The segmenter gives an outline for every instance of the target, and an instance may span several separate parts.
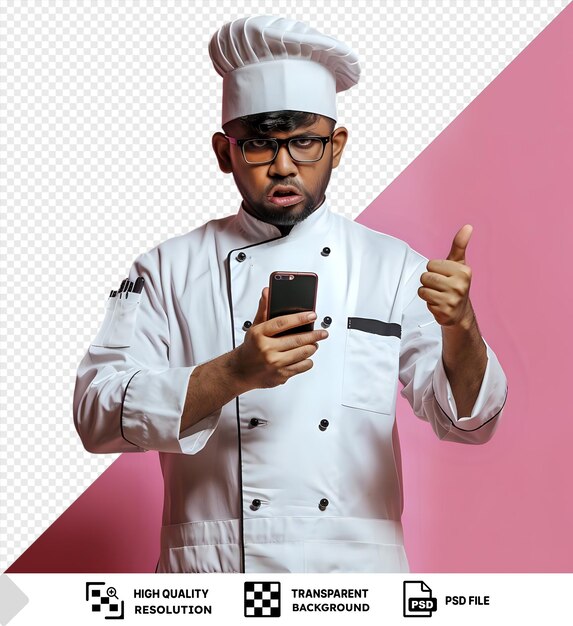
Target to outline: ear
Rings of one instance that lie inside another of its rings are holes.
[[[221,132],[216,132],[212,138],[212,146],[218,161],[219,167],[223,173],[230,173],[233,171],[230,153],[230,143]]]
[[[344,127],[338,127],[334,132],[332,138],[333,153],[332,156],[332,167],[335,168],[339,165],[343,151],[347,141],[348,137],[348,130]]]

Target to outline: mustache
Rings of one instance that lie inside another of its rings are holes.
[[[290,181],[277,181],[273,182],[273,183],[267,191],[267,195],[270,195],[275,188],[281,186],[291,187],[295,189],[302,195],[303,191],[300,187],[300,186]]]

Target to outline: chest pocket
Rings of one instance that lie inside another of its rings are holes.
[[[121,297],[118,295],[112,298],[108,298],[103,322],[92,344],[93,346],[110,347],[128,347],[131,345],[139,304],[141,299],[142,293],[129,292],[128,297]]]
[[[365,318],[351,317],[348,320],[344,362],[342,397],[342,405],[382,413],[391,413],[395,399],[399,370],[399,359],[401,328],[400,324]]]

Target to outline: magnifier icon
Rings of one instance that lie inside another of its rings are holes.
[[[112,597],[116,599],[118,599],[116,589],[113,587],[109,587],[106,591],[108,597]]]

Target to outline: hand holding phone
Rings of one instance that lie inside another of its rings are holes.
[[[271,309],[269,287],[264,287],[253,323],[246,332],[243,343],[235,349],[232,367],[237,377],[241,380],[245,390],[272,387],[283,384],[291,377],[307,371],[313,367],[312,357],[318,349],[320,341],[328,338],[328,332],[322,329],[312,330],[316,314],[313,310],[316,296],[315,288],[311,310],[304,306],[305,311],[281,315],[277,308],[273,306],[276,316],[269,320],[268,314]]]

